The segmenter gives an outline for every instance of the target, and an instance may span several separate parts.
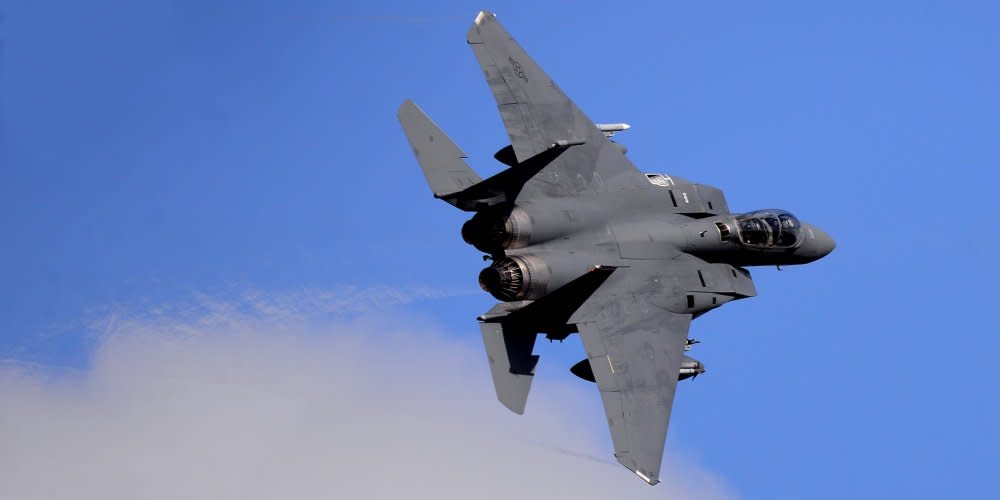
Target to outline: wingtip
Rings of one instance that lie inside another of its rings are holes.
[[[410,99],[405,99],[400,105],[397,110],[397,116],[401,116],[405,112],[417,107],[415,103]]]
[[[490,17],[495,18],[496,17],[494,13],[486,10],[481,10],[477,15],[474,20],[475,25],[480,25],[485,19]]]
[[[524,415],[525,410],[523,406],[512,406],[502,402],[502,403],[506,407],[513,413],[517,415]]]
[[[648,485],[653,486],[660,482],[658,478],[654,476],[649,476],[637,469],[633,471],[637,476],[648,484]]]
[[[481,44],[482,42],[479,32],[480,27],[490,19],[495,19],[495,14],[486,10],[482,10],[476,16],[473,24],[470,28],[467,34],[467,43],[472,44]]]
[[[624,455],[620,455],[616,452],[615,457],[619,463],[637,476],[650,486],[653,486],[659,483],[658,474],[654,473],[648,473],[640,469],[635,462],[627,458],[627,453]]]

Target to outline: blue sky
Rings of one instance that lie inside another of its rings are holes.
[[[735,2],[730,4],[643,2],[508,2],[490,8],[552,77],[596,121],[629,123],[634,127],[620,136],[636,166],[722,187],[733,210],[782,207],[827,230],[840,246],[824,261],[798,268],[754,270],[759,297],[725,306],[693,324],[692,335],[704,341],[693,354],[708,365],[708,374],[681,386],[667,445],[688,452],[744,498],[989,497],[1000,456],[998,307],[995,216],[1000,146],[999,6],[991,2]],[[297,3],[281,6],[257,2],[127,2],[40,4],[16,1],[3,8],[0,102],[0,358],[86,371],[99,340],[87,325],[113,308],[141,311],[198,296],[386,286],[442,290],[455,296],[400,304],[392,313],[421,319],[462,342],[479,340],[474,317],[491,306],[489,296],[475,293],[480,254],[459,239],[464,214],[432,198],[394,117],[399,102],[412,97],[468,154],[482,175],[500,170],[491,154],[508,140],[463,34],[481,5],[452,2]],[[538,380],[571,378],[567,368],[584,355],[575,338],[562,345],[542,346]],[[587,417],[596,436],[607,441],[596,390]]]

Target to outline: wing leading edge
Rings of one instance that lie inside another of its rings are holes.
[[[645,182],[644,177],[606,136],[562,91],[500,24],[492,13],[482,11],[476,18],[467,35],[467,39],[477,59],[495,99],[507,132],[511,140],[511,147],[518,163],[523,163],[556,148],[571,148],[556,161],[560,180],[551,182],[560,183],[579,178],[586,184],[594,185],[594,190],[603,188],[602,183],[613,183],[612,178],[623,176],[619,182],[624,184]],[[553,190],[560,196],[570,196],[581,190],[580,185]]]
[[[614,279],[608,281],[577,313],[576,323],[602,398],[618,462],[652,485],[657,484],[664,446],[682,358],[692,315],[669,312],[655,305],[655,286],[648,286],[658,278],[632,268],[617,271]]]

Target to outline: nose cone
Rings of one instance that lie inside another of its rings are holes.
[[[810,224],[806,224],[805,239],[804,243],[794,252],[808,263],[819,259],[831,253],[836,248],[836,242],[830,235],[818,227]]]
[[[836,242],[828,233],[814,226],[813,229],[816,239],[817,250],[819,254],[819,258],[823,257],[831,253],[836,248]]]

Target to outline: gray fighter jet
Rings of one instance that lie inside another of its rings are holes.
[[[687,339],[691,320],[726,303],[756,295],[748,266],[805,264],[821,258],[834,250],[834,240],[820,229],[781,209],[732,214],[720,189],[663,173],[643,173],[636,168],[610,136],[629,127],[625,124],[594,124],[560,89],[489,12],[479,12],[466,36],[495,98],[511,143],[494,156],[510,168],[483,180],[465,162],[466,154],[410,100],[402,103],[397,115],[435,197],[474,215],[460,230],[464,240],[486,254],[493,263],[479,274],[479,286],[502,302],[478,317],[498,400],[515,413],[523,413],[538,357],[532,353],[538,333],[559,341],[578,332],[588,356],[570,371],[598,385],[618,461],[648,483],[656,485],[677,381],[704,373],[703,363],[684,354],[696,341]]]

